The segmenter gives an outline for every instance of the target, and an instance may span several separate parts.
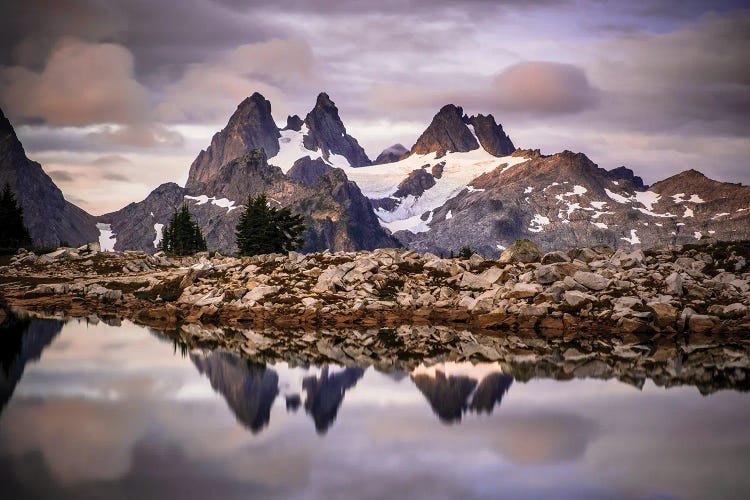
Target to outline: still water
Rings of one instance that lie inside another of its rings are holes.
[[[576,379],[563,382],[549,379],[514,380],[498,363],[450,363],[385,374],[372,368],[329,366],[294,367],[282,362],[258,365],[226,352],[177,350],[170,339],[129,323],[118,326],[37,319],[1,339],[0,404],[0,498],[167,498],[579,498],[742,498],[750,493],[750,394],[729,389],[704,396],[693,386],[661,388],[648,381],[641,389],[616,380]]]

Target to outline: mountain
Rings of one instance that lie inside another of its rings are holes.
[[[343,170],[371,163],[357,141],[348,135],[334,104],[326,94],[320,94],[313,109],[308,113],[304,121],[295,115],[287,117],[287,126],[280,130],[272,119],[270,102],[256,92],[241,103],[224,128],[214,136],[208,148],[200,152],[191,166],[185,189],[171,183],[160,186],[141,202],[131,204],[118,211],[99,217],[99,222],[114,234],[114,250],[136,249],[149,252],[156,251],[163,231],[175,209],[188,201],[192,213],[203,229],[209,248],[229,253],[235,252],[235,229],[242,205],[248,197],[265,193],[273,203],[288,207],[304,216],[307,229],[304,235],[303,251],[347,251],[401,246],[380,224],[368,200]]]
[[[42,169],[40,164],[29,159],[10,122],[0,110],[0,190],[7,182],[15,193],[24,211],[24,220],[35,243],[43,245],[57,245],[64,241],[74,246],[97,240],[99,234],[95,226],[95,218],[73,204],[64,199],[62,192]]]
[[[376,159],[373,163],[375,165],[387,163],[392,163],[397,161],[402,158],[405,154],[409,153],[409,150],[399,143],[400,144],[395,144],[385,149],[378,155]]]
[[[727,239],[750,238],[750,187],[710,180],[696,171],[687,171],[649,186],[625,166],[606,171],[582,154],[565,151],[550,155],[517,148],[493,115],[466,115],[461,107],[451,104],[442,107],[409,150],[398,144],[386,149],[371,163],[356,139],[348,134],[337,109],[327,94],[321,93],[304,119],[292,114],[281,129],[273,121],[270,102],[256,93],[241,103],[227,124],[193,162],[185,189],[172,184],[161,186],[144,201],[98,219],[110,225],[117,238],[116,249],[134,248],[153,251],[162,228],[177,205],[186,199],[206,232],[209,247],[233,252],[234,228],[241,205],[249,195],[264,192],[275,202],[304,214],[308,225],[304,250],[353,250],[402,245],[424,252],[447,254],[468,245],[486,257],[496,257],[517,239],[527,238],[549,251],[574,246],[606,245],[615,248],[648,247],[665,243],[691,243],[705,236]]]
[[[221,167],[207,182],[199,184],[201,191],[195,191],[170,183],[160,186],[141,202],[132,203],[120,210],[100,217],[101,222],[108,224],[115,235],[114,250],[136,249],[153,253],[157,249],[163,229],[168,223],[176,208],[186,201],[195,219],[201,226],[210,248],[229,253],[235,252],[235,230],[240,214],[239,208],[248,197],[265,193],[273,204],[290,207],[294,212],[305,215],[305,229],[303,251],[375,249],[373,248],[400,246],[380,225],[368,200],[354,183],[349,181],[342,170],[328,166],[314,176],[301,179],[283,173],[281,169],[269,164],[262,149],[253,150]]]

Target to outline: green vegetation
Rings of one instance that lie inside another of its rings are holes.
[[[293,214],[289,208],[278,208],[269,206],[268,199],[262,194],[256,197],[249,197],[247,204],[241,215],[236,230],[237,245],[240,255],[250,256],[263,254],[288,252],[298,248],[303,244],[301,236],[305,229],[303,217],[297,214]]]
[[[0,254],[6,255],[15,253],[20,248],[32,245],[30,234],[23,221],[23,209],[17,201],[15,195],[11,189],[9,184],[6,183],[5,187],[0,195],[0,223]]]
[[[181,208],[173,215],[167,227],[164,231],[161,245],[161,249],[170,255],[177,256],[182,256],[191,255],[198,252],[206,250],[206,241],[198,224],[192,220],[187,204],[183,204]]]

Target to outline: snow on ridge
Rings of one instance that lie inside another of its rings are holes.
[[[532,193],[534,188],[530,186],[529,186],[524,189],[524,194],[528,194]]]
[[[402,160],[392,163],[355,168],[351,167],[343,168],[348,178],[357,184],[365,196],[371,199],[391,198],[401,183],[414,171],[423,168],[429,169],[440,163],[444,163],[442,176],[436,182],[434,186],[426,190],[418,197],[411,195],[404,197],[393,211],[377,210],[376,214],[381,221],[381,225],[393,231],[404,230],[421,232],[429,229],[421,219],[421,215],[439,208],[463,191],[477,192],[483,189],[470,186],[471,182],[481,175],[502,167],[502,171],[527,161],[525,157],[496,157],[479,148],[469,152],[450,152],[438,159],[435,152],[424,155],[412,155]]]
[[[234,201],[230,200],[226,198],[222,198],[210,197],[206,195],[193,196],[189,195],[185,195],[183,198],[196,201],[196,205],[204,205],[210,201],[212,205],[227,209],[227,212],[230,212],[235,209],[239,208],[239,206],[236,206]]]
[[[700,204],[706,202],[697,194],[693,194],[690,199],[686,200],[689,202]]]
[[[626,204],[631,202],[632,200],[614,192],[609,190],[610,189],[605,188],[605,192],[609,198],[620,204]]]
[[[730,215],[730,213],[726,212],[721,212],[723,213],[718,213],[713,216],[712,219],[712,220],[716,220],[722,217],[724,217]]]
[[[156,236],[154,242],[154,248],[158,248],[163,238],[163,232],[164,224],[159,223],[155,223],[154,226],[155,234]]]
[[[116,243],[116,236],[111,228],[111,224],[97,223],[96,227],[99,231],[99,242],[100,248],[102,252],[114,252],[114,246]]]
[[[661,199],[661,195],[652,191],[637,191],[632,195],[628,197],[622,195],[605,188],[605,192],[609,198],[616,202],[621,204],[636,203],[643,205],[643,207],[632,207],[635,209],[649,216],[667,218],[676,216],[668,212],[661,214],[653,211],[653,205]]]
[[[452,210],[448,210],[448,211],[445,216],[445,220],[449,220],[453,218]]]
[[[683,218],[694,217],[694,213],[693,209],[686,207],[685,206],[685,211],[683,217]]]
[[[601,229],[608,229],[608,225],[604,223],[600,222],[592,222],[593,225]]]

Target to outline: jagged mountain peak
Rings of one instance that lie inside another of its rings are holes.
[[[339,115],[338,109],[335,104],[326,93],[322,92],[318,95],[315,106],[306,116],[304,123],[307,127],[307,132],[303,140],[304,147],[312,151],[321,151],[324,158],[328,160],[332,154],[339,155],[345,157],[349,164],[354,167],[365,166],[371,163],[364,150],[359,144],[356,139],[349,135]]]
[[[273,119],[271,112],[271,103],[261,93],[256,92],[240,103],[224,128],[213,136],[211,143],[206,150],[201,151],[191,166],[186,186],[190,189],[196,189],[216,175],[221,166],[253,149],[263,148],[269,157],[276,155],[279,151],[279,139],[281,135]]]
[[[453,104],[449,104],[442,107],[432,120],[430,124],[418,139],[411,149],[411,154],[423,154],[436,153],[438,158],[449,152],[466,152],[474,150],[480,147],[479,142],[469,128],[462,108]]]
[[[472,116],[468,119],[469,124],[473,127],[475,135],[483,149],[495,156],[499,157],[509,155],[515,151],[515,147],[511,140],[504,131],[502,125],[498,124],[492,114],[486,115],[479,114]]]

